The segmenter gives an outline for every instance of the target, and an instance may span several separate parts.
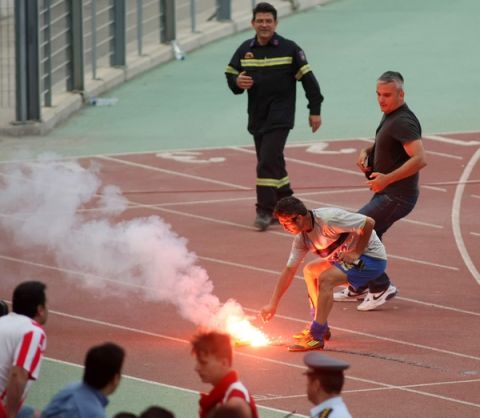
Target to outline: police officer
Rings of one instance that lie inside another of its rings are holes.
[[[344,370],[350,367],[348,363],[327,356],[316,352],[309,352],[304,357],[304,363],[309,367],[305,373],[308,379],[307,386],[307,394],[309,401],[315,405],[310,412],[311,418],[352,418],[340,394],[344,383]]]
[[[256,33],[255,37],[242,43],[234,54],[225,71],[229,87],[234,94],[242,94],[246,89],[248,93],[248,130],[254,138],[257,160],[256,175],[256,191],[257,195],[255,227],[261,231],[267,229],[272,221],[272,213],[277,200],[293,194],[285,163],[283,152],[289,132],[294,126],[296,91],[296,82],[301,80],[308,102],[309,114],[309,124],[313,132],[317,131],[321,124],[320,110],[323,99],[318,83],[301,48],[294,42],[280,36],[275,32],[277,25],[277,11],[271,4],[262,2],[257,4],[253,11],[252,26]]]

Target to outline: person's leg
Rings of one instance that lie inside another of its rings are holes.
[[[382,240],[383,234],[398,220],[409,214],[413,209],[417,201],[418,197],[403,198],[390,196],[384,193],[375,193],[367,204],[362,207],[358,212],[375,219],[375,230],[380,240]],[[389,288],[391,281],[387,274],[384,271],[380,276],[369,282],[368,288],[370,293],[376,293],[381,292]]]
[[[334,288],[347,282],[347,275],[341,270],[332,265],[328,269],[324,270],[319,277],[318,288],[318,294],[316,308],[315,321],[320,324],[327,324],[327,320],[330,312],[333,306],[333,292]]]
[[[372,196],[370,201],[360,209],[359,208],[358,212],[374,219],[375,223],[374,229],[381,240],[383,235],[393,224],[393,223],[409,214],[415,206],[417,199],[417,197],[406,198],[390,196],[384,193],[377,193]]]
[[[319,277],[323,272],[331,267],[331,265],[329,262],[321,260],[315,260],[305,265],[303,270],[303,274],[309,298],[313,306],[312,307],[315,313],[317,306],[318,301],[319,285]]]
[[[364,255],[359,258],[363,261],[363,267],[359,269],[354,267],[350,269],[346,269],[344,265],[340,263],[335,263],[335,266],[343,271],[347,274],[348,282],[353,288],[361,288],[368,284],[369,289],[373,278],[375,279],[381,277],[385,271],[388,261]],[[363,301],[357,306],[357,310],[364,311],[374,310],[392,298],[397,294],[397,289],[390,283],[386,288],[378,292],[374,292],[368,291]]]
[[[289,130],[287,129],[278,129],[262,134],[260,140],[256,134],[255,139],[257,154],[257,212],[271,214],[277,201],[277,194],[280,189],[285,196],[292,194],[288,177],[285,166],[285,162],[283,153]]]
[[[315,315],[313,320],[310,325],[309,331],[304,338],[299,340],[296,344],[289,346],[288,350],[293,352],[323,349],[324,345],[324,341],[330,339],[330,332],[327,320],[333,305],[333,289],[337,286],[346,283],[347,279],[347,275],[340,270],[334,267],[331,263],[322,261],[310,262],[304,270],[306,283],[309,290],[309,296],[312,300],[315,307]],[[312,289],[314,284],[316,284],[316,289]]]

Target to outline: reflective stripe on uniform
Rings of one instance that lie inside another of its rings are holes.
[[[263,178],[257,178],[256,180],[256,184],[257,186],[270,187],[280,188],[289,184],[289,180],[288,176],[285,177],[281,179]]]
[[[299,80],[306,74],[311,71],[312,71],[310,66],[311,65],[307,64],[303,66],[298,70],[298,71],[295,76],[296,79]]]
[[[254,59],[242,59],[241,62],[242,67],[246,68],[251,67],[249,68],[256,67],[270,67],[282,65],[290,65],[293,61],[293,57],[278,57],[274,58]]]
[[[225,72],[225,73],[229,74],[238,75],[239,73],[236,69],[231,66],[227,66]]]

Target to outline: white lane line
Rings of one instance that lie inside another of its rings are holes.
[[[471,197],[474,198],[480,199],[480,195],[471,194]]]
[[[327,165],[320,164],[307,161],[288,157],[289,158],[285,157],[285,160],[288,161],[323,169],[331,171],[339,171],[337,172],[352,174],[352,175],[364,177],[364,174],[357,171],[350,170],[336,167],[335,166]],[[253,150],[237,147],[229,147],[230,149],[235,150],[246,153],[253,154],[257,153]]]
[[[426,153],[446,158],[456,159],[459,160],[463,160],[463,157],[458,155],[455,155],[444,153],[428,150],[427,149]]]
[[[195,176],[189,175],[176,171],[163,169],[145,164],[135,163],[110,157],[99,156],[97,158],[105,160],[133,166],[149,170],[164,172],[168,174],[181,176],[191,178],[200,181],[204,181],[219,184],[241,190],[253,190],[253,188],[237,185],[232,183],[222,182],[199,176]],[[349,172],[352,174],[363,176],[364,175],[360,173],[342,169],[337,169],[333,167],[320,165],[299,160],[296,161],[298,162],[316,166],[323,168],[335,170],[342,172]],[[443,226],[407,219],[403,219],[400,221],[413,223],[438,229],[442,229]],[[318,193],[323,194],[334,193],[335,191],[318,191],[310,193],[312,194]],[[236,147],[229,147],[233,149],[251,153],[255,152]],[[336,191],[337,193],[346,193],[353,189],[344,189],[340,191]],[[362,188],[352,190],[359,191],[364,191]],[[425,185],[424,187],[430,187],[435,190],[435,187]],[[128,190],[124,194],[129,195]],[[441,191],[445,191],[442,188]],[[299,192],[297,195],[301,195]],[[170,204],[174,206],[174,203]]]
[[[472,260],[469,254],[462,236],[460,214],[462,200],[465,189],[465,183],[470,176],[475,166],[480,161],[480,147],[474,154],[467,164],[459,180],[459,182],[456,188],[452,208],[452,214],[451,216],[453,233],[456,244],[460,254],[463,259],[465,264],[475,280],[480,286],[480,274]]]
[[[449,138],[443,136],[437,135],[427,135],[429,136],[425,136],[421,137],[424,139],[428,139],[434,141],[452,144],[462,146],[476,146],[480,145],[480,141],[472,140],[465,140]]]
[[[79,271],[59,267],[8,256],[0,255],[0,259],[7,261],[58,272],[66,274],[66,279],[69,279],[68,275],[74,275],[112,283],[117,286],[119,285],[136,289],[147,290],[147,291],[154,290],[149,287],[130,283],[126,283],[119,280],[111,279]],[[200,260],[211,262],[237,268],[250,270],[279,276],[281,272],[279,271],[228,261],[205,256],[196,256]],[[469,315],[480,316],[480,313],[438,304],[431,303],[405,297],[397,296],[396,299],[418,304],[422,305]],[[302,276],[296,275],[295,278],[302,281],[304,280]]]
[[[474,232],[470,232],[471,235],[476,236],[480,236],[480,233]]]
[[[190,344],[190,341],[183,339],[167,336],[169,335],[160,334],[108,322],[88,318],[76,315],[72,315],[52,310],[49,310],[50,313],[68,318],[111,328],[119,329],[130,332],[149,336],[157,338],[162,338],[171,341],[184,344]],[[439,395],[429,393],[402,386],[398,386],[370,379],[365,379],[353,376],[349,374],[346,378],[356,381],[380,386],[386,388],[409,392],[425,396],[432,397],[466,405],[480,407],[480,404],[477,404]],[[273,359],[269,357],[259,356],[237,351],[234,353],[238,356],[250,358],[264,362],[281,365],[293,368],[304,370],[306,366]],[[446,354],[453,355],[458,355],[462,357],[472,358],[476,360],[480,360],[478,357],[468,356],[453,352],[435,349],[431,347],[424,346],[398,341],[401,343],[419,348],[436,351]],[[394,342],[398,342],[392,339],[388,339],[380,337],[380,339]],[[360,335],[370,336],[369,334],[359,333]],[[335,328],[341,330],[341,328]]]
[[[349,329],[344,328],[336,326],[330,326],[332,329],[342,331],[346,333],[351,334],[357,335],[388,342],[391,342],[395,344],[403,345],[420,349],[426,350],[457,357],[470,359],[471,360],[480,361],[480,357],[451,351],[437,348],[421,344],[413,343],[403,340],[399,340],[391,338],[363,332],[355,330]],[[276,314],[275,317],[283,319],[294,322],[305,324],[305,319],[300,319],[292,317],[286,315]],[[259,311],[255,309],[248,308],[244,308],[245,310],[250,312],[259,313]]]
[[[47,269],[55,271],[66,274],[68,279],[68,275],[76,275],[84,277],[87,279],[93,279],[113,283],[116,285],[120,284],[129,287],[137,289],[147,290],[151,290],[151,288],[144,286],[131,283],[122,282],[118,280],[106,278],[106,277],[96,275],[75,270],[53,266],[52,265],[35,262],[12,257],[0,254],[0,259],[8,261],[22,264],[40,268]]]
[[[281,272],[276,270],[267,269],[253,266],[245,264],[228,261],[205,256],[197,256],[199,259],[211,262],[230,266],[242,269],[246,269],[275,275],[280,276]],[[430,302],[426,302],[414,299],[398,296],[396,296],[396,299],[418,304],[452,311],[480,317],[480,312],[469,311],[465,310],[444,305],[437,304]],[[304,280],[302,276],[296,274],[295,278],[302,281]]]
[[[354,212],[358,211],[357,210],[357,209],[342,205],[328,203],[326,202],[320,201],[313,199],[306,198],[304,201],[324,206],[333,207],[337,207],[348,210]],[[437,229],[443,229],[443,226],[436,224],[429,223],[421,221],[418,221],[406,218],[403,218],[398,221],[401,222],[405,222],[420,225]],[[300,195],[302,194],[298,194],[296,195]]]
[[[253,230],[259,232],[253,227],[248,226],[232,222],[219,220],[217,219],[177,210],[173,210],[165,208],[150,207],[151,209],[155,209],[159,211],[180,215],[203,220],[213,222],[229,225],[244,229]],[[414,263],[436,267],[449,270],[458,271],[459,269],[458,267],[431,262],[423,260],[416,259],[389,254],[388,256],[389,258],[398,259]],[[276,235],[284,237],[292,237],[288,234],[283,232],[268,230],[262,233],[267,233]]]
[[[149,165],[128,161],[106,156],[99,156],[95,158],[103,160],[122,164],[134,167],[155,171],[187,178],[199,181],[220,185],[229,187],[234,189],[245,190],[251,190],[251,188],[242,186],[232,183],[220,181],[204,177],[186,174],[181,172],[164,169],[157,167]]]
[[[446,188],[442,188],[428,185],[420,185],[420,187],[430,190],[443,192],[447,192],[447,190]]]

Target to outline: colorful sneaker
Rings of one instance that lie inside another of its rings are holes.
[[[301,340],[309,336],[310,332],[310,323],[306,325],[306,326],[303,330],[296,334],[292,335],[292,338],[297,340]],[[330,340],[331,336],[331,333],[330,328],[328,328],[324,336],[324,340]]]
[[[382,292],[376,293],[372,293],[368,292],[363,302],[357,306],[357,310],[362,311],[368,311],[373,310],[382,305],[391,298],[395,297],[398,292],[396,287],[390,284],[388,288]]]
[[[344,288],[344,289],[340,291],[334,292],[333,297],[335,302],[357,302],[361,300],[363,300],[364,296],[367,294],[368,289],[361,290],[357,292],[350,286],[349,286]]]
[[[317,340],[309,333],[301,340],[299,340],[294,344],[288,347],[288,351],[293,352],[302,352],[316,350],[322,350],[324,346],[324,342],[322,338],[322,340]]]

